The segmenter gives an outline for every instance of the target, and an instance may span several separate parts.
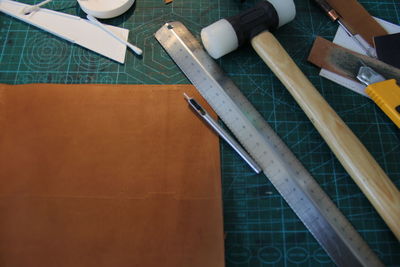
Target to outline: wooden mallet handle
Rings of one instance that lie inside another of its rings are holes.
[[[254,37],[251,42],[254,49],[263,60],[276,75],[289,91],[314,125],[348,173],[366,196],[395,235],[400,241],[400,192],[364,146],[320,94],[297,66],[285,50],[270,32],[266,31]]]

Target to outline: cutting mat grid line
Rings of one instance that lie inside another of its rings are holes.
[[[14,84],[41,82],[60,83],[155,84],[189,83],[189,82],[152,35],[167,21],[180,20],[198,39],[202,28],[220,18],[236,14],[242,10],[252,6],[258,1],[248,0],[243,3],[239,0],[174,0],[172,4],[165,5],[162,0],[137,0],[134,7],[120,17],[103,22],[130,29],[129,41],[144,49],[143,57],[137,57],[128,50],[125,64],[121,65],[0,13],[0,82]],[[400,246],[376,212],[336,159],[315,129],[284,87],[248,45],[217,61],[282,138],[387,266],[400,265]],[[249,168],[226,144],[221,143],[223,197],[226,238],[226,266],[328,266],[334,264],[265,177],[253,174]],[[310,0],[295,0],[297,11],[296,20],[275,32],[276,36],[321,93],[365,145],[394,182],[400,187],[400,132],[381,111],[368,100],[319,76],[319,70],[305,61],[315,38],[318,34],[332,41],[337,27]],[[362,4],[375,16],[400,24],[400,2],[391,0],[361,0]],[[75,0],[55,0],[47,8],[85,17]],[[23,3],[37,3],[41,1],[27,0]]]

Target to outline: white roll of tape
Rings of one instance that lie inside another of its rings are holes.
[[[127,11],[133,4],[135,0],[77,0],[80,6],[84,12],[97,18],[103,19],[112,18],[120,15]]]

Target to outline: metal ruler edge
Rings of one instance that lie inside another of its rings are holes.
[[[336,264],[340,266],[378,266],[383,265],[367,244],[308,172],[255,108],[251,104],[234,83],[223,72],[211,57],[206,53],[201,45],[182,23],[178,22],[165,23],[156,33],[155,37],[175,62],[232,132],[253,158],[261,167],[267,177],[307,228]]]

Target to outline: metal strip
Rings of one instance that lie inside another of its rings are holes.
[[[384,266],[378,258],[326,194],[273,130],[240,91],[236,85],[228,78],[214,61],[204,50],[200,44],[181,22],[172,22],[166,24],[154,34],[156,38],[172,58],[211,106],[253,158],[262,168],[264,173],[284,198],[289,205],[337,265],[342,266]]]

